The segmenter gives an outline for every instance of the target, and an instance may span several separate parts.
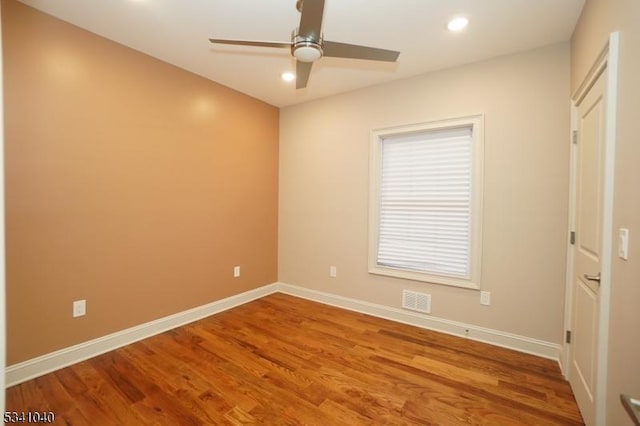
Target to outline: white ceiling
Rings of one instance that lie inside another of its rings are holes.
[[[569,40],[585,0],[326,0],[323,24],[324,38],[330,40],[396,50],[402,52],[396,64],[323,57],[315,63],[306,89],[296,90],[295,83],[286,83],[279,78],[283,71],[295,71],[295,62],[287,49],[218,45],[209,44],[208,37],[289,42],[291,31],[300,23],[294,0],[20,0],[24,3],[92,32],[280,107],[428,72]],[[449,18],[465,14],[470,20],[469,27],[461,34],[450,34],[445,27]]]

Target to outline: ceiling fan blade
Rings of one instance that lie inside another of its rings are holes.
[[[370,47],[338,42],[324,41],[323,44],[323,56],[328,57],[333,57],[359,59],[380,61],[395,62],[401,52],[396,51]]]
[[[286,48],[290,48],[292,43],[290,42],[274,42],[264,41],[242,40],[216,39],[210,38],[209,40],[211,43],[222,44],[238,45],[253,46],[263,47]]]
[[[320,40],[324,6],[325,0],[303,0],[300,23],[298,33],[298,35],[304,38],[310,38],[315,41]]]
[[[306,87],[309,77],[313,63],[314,62],[305,62],[297,61],[296,66],[296,89],[301,89]]]

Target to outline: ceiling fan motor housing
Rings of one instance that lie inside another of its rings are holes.
[[[302,37],[294,33],[292,40],[291,51],[293,56],[298,60],[302,62],[313,62],[323,56],[322,39],[318,41],[308,38]]]

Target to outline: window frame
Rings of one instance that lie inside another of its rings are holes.
[[[484,114],[467,116],[433,121],[423,123],[373,129],[370,134],[369,169],[369,235],[368,272],[372,274],[478,290],[481,286],[483,189],[484,165]],[[471,138],[472,160],[471,195],[471,223],[470,238],[469,275],[465,277],[423,272],[401,268],[380,265],[377,263],[380,222],[380,197],[382,162],[382,145],[385,138],[423,133],[433,131],[461,128],[468,127],[472,128]]]

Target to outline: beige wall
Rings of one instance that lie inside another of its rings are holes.
[[[609,32],[620,31],[620,59],[617,114],[616,169],[614,199],[613,232],[620,228],[628,228],[630,232],[629,261],[617,259],[615,247],[612,268],[611,309],[609,343],[607,401],[607,425],[621,425],[632,424],[619,402],[619,393],[627,393],[640,399],[640,342],[638,338],[640,327],[640,195],[638,187],[640,183],[640,122],[639,118],[640,80],[640,2],[636,0],[587,0],[586,4],[571,41],[572,76],[571,87],[577,88],[607,41]]]
[[[439,317],[558,343],[562,335],[567,226],[569,146],[569,44],[564,44],[430,74],[282,109],[280,117],[280,192],[279,281],[393,307],[400,307],[402,288],[432,293],[432,316]],[[376,276],[367,273],[368,147],[370,129],[467,115],[485,113],[485,172],[483,273],[482,288],[491,292],[491,306],[480,306],[477,291]],[[337,278],[329,278],[329,265],[337,265]]]
[[[277,281],[278,109],[35,11],[15,1],[2,0],[5,99],[8,365]],[[87,316],[76,319],[71,317],[72,300],[87,299]],[[242,265],[242,277],[232,279],[233,265]]]

